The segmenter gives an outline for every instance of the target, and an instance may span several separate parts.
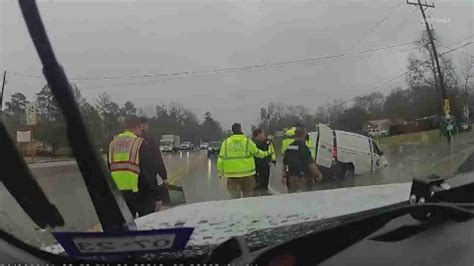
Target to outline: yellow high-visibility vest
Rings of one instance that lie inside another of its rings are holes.
[[[271,142],[270,142],[268,150],[270,154],[271,152],[271,159],[272,161],[276,161],[276,155],[273,143]]]
[[[140,163],[139,154],[140,148],[143,142],[142,138],[138,137],[130,131],[126,131],[114,137],[113,141],[109,144],[109,165],[112,177],[119,190],[131,190],[134,192],[138,192],[138,178],[140,174]]]
[[[296,127],[293,127],[285,131],[284,139],[282,141],[281,149],[281,153],[283,156],[285,152],[289,145],[294,142],[294,137],[296,129]],[[314,145],[312,140],[310,139],[305,141],[306,146],[310,149],[311,155],[314,161],[315,157],[315,150],[313,146]]]
[[[217,169],[220,175],[224,177],[230,177],[234,178],[239,177],[245,177],[255,175],[255,164],[254,157],[261,158],[271,155],[269,151],[263,151],[257,148],[255,143],[243,134],[235,134],[228,138],[222,143],[217,163]]]

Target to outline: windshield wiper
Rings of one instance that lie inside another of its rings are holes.
[[[95,209],[104,231],[111,231],[132,230],[137,228],[133,218],[123,198],[113,182],[103,162],[97,153],[93,148],[93,143],[84,123],[77,105],[74,99],[70,85],[63,69],[57,60],[47,35],[35,1],[31,0],[20,0],[19,4],[30,35],[37,51],[43,66],[43,73],[63,115],[67,128],[67,135],[73,152]],[[7,164],[7,168],[11,167]]]
[[[464,198],[460,203],[453,201],[460,198],[458,194],[474,194],[473,184],[474,174],[472,174],[469,182],[461,186],[451,186],[446,183],[447,179],[435,178],[417,179],[413,180],[412,187],[409,200],[401,203],[335,218],[342,221],[329,228],[292,239],[283,243],[251,252],[245,241],[242,237],[235,237],[223,243],[213,250],[207,259],[208,263],[221,263],[267,265],[275,258],[286,259],[292,257],[296,266],[305,263],[318,264],[333,256],[343,250],[366,238],[383,227],[392,220],[408,214],[425,224],[437,224],[446,220],[463,221],[474,218],[474,202],[469,200],[471,196]]]

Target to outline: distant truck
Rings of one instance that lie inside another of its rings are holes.
[[[180,136],[174,135],[162,135],[160,142],[160,148],[162,152],[177,152],[180,147]]]

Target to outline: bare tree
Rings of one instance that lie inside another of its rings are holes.
[[[462,60],[461,65],[462,84],[463,88],[464,99],[463,114],[465,121],[469,121],[470,117],[469,102],[469,96],[468,87],[469,81],[472,76],[474,76],[474,57],[470,56],[472,57],[467,57]]]

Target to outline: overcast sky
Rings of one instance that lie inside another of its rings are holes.
[[[420,12],[402,0],[351,1],[331,0],[327,1],[255,1],[221,2],[187,1],[183,2],[81,1],[42,1],[39,6],[56,54],[69,77],[93,77],[118,76],[124,78],[115,80],[74,80],[89,101],[94,102],[99,93],[107,91],[118,104],[129,100],[140,106],[166,104],[172,101],[181,103],[201,116],[207,110],[227,128],[234,122],[241,122],[247,127],[256,122],[259,108],[272,101],[305,106],[314,111],[318,106],[335,99],[348,99],[364,93],[376,85],[405,71],[411,46],[400,47],[367,54],[244,71],[185,76],[173,79],[153,78],[129,78],[134,75],[169,73],[264,64],[291,60],[325,56],[343,53],[355,45],[352,51],[359,51],[416,41],[424,27],[420,22]],[[31,98],[45,84],[44,79],[17,75],[41,75],[41,66],[21,16],[17,2],[0,0],[0,69],[9,72],[5,94],[7,99],[13,92],[22,92]],[[474,34],[474,5],[472,0],[460,1],[437,1],[436,8],[427,10],[444,46]],[[384,94],[396,86],[403,86],[405,80],[401,79],[379,88]],[[466,47],[463,52],[472,54],[474,48]],[[384,21],[373,28],[386,14],[390,14]],[[453,53],[454,62],[461,56]]]

